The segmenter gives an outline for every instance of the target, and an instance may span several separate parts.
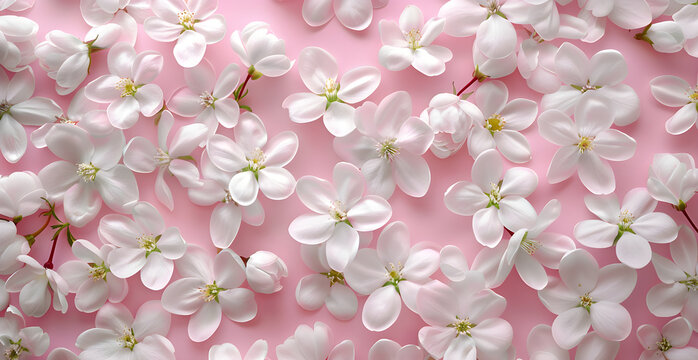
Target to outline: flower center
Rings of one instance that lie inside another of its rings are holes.
[[[132,328],[128,328],[123,330],[122,336],[118,338],[118,342],[122,347],[127,348],[132,351],[138,342],[136,339],[134,331]]]
[[[95,281],[99,280],[103,280],[106,281],[106,276],[109,271],[110,271],[104,263],[103,261],[101,264],[89,263],[90,268],[89,273],[91,278]]]
[[[620,231],[631,231],[630,227],[634,222],[635,219],[633,215],[629,210],[625,209],[623,210],[622,210],[619,216],[619,221],[618,225]]]
[[[345,281],[344,274],[340,272],[334,270],[330,270],[330,271],[325,273],[321,273],[321,274],[326,276],[329,280],[330,282],[330,286],[333,286],[335,284],[340,284],[344,285]]]
[[[21,358],[23,352],[29,352],[29,350],[21,345],[22,340],[21,338],[16,342],[12,341],[14,340],[9,340],[9,346],[5,347],[4,355],[6,360],[16,360]]]
[[[580,296],[580,301],[578,305],[580,307],[582,307],[588,311],[590,311],[590,308],[592,304],[596,303],[596,301],[593,301],[591,296],[587,293],[582,296]]]
[[[214,104],[217,99],[210,93],[206,91],[200,95],[200,104],[205,107],[213,107],[215,110],[215,104]]]
[[[156,155],[155,153],[154,159],[157,166],[162,167],[168,167],[171,161],[171,158],[167,152],[160,148],[157,148]]]
[[[488,130],[493,136],[495,132],[498,132],[502,130],[503,130],[506,123],[503,119],[501,115],[497,113],[493,114],[491,117],[487,119],[484,125],[484,128]]]
[[[398,284],[402,281],[405,280],[402,276],[403,265],[399,263],[396,265],[392,263],[389,264],[385,267],[387,280],[383,285],[384,286],[392,285],[399,294],[400,292]]]
[[[194,13],[188,10],[183,10],[178,13],[178,17],[179,23],[183,26],[185,30],[194,30],[194,23],[195,25],[196,21],[194,18]]]
[[[415,50],[422,47],[420,44],[421,38],[422,38],[421,29],[416,28],[412,28],[414,29],[409,30],[405,35],[406,40],[410,49]]]
[[[472,336],[470,330],[477,326],[471,322],[470,322],[468,316],[461,320],[457,315],[456,318],[457,322],[447,325],[447,327],[453,327],[457,332],[457,337],[464,334],[470,337]]]
[[[379,157],[388,160],[392,160],[399,155],[400,151],[399,147],[395,145],[397,138],[389,138],[380,143],[376,145],[376,147]]]
[[[1,116],[6,113],[9,113],[10,109],[11,109],[12,105],[8,103],[3,101],[4,102],[0,102],[0,116]]]
[[[121,78],[117,83],[115,87],[116,87],[117,90],[121,91],[121,95],[120,95],[123,99],[123,97],[132,96],[136,94],[138,88],[131,79],[127,78]]]
[[[143,234],[137,238],[138,243],[140,248],[146,249],[146,257],[150,255],[151,253],[156,252],[161,252],[161,250],[157,247],[157,243],[162,235],[155,236],[151,234]]]
[[[686,273],[686,278],[687,279],[678,281],[680,283],[687,287],[688,291],[697,291],[698,289],[698,278],[694,275],[690,275]]]
[[[347,221],[347,214],[345,210],[344,209],[342,202],[338,200],[337,200],[335,201],[334,201],[330,204],[329,213],[332,218],[338,222],[342,222]]]
[[[64,114],[59,115],[61,116],[56,116],[55,118],[57,123],[66,124],[78,125],[78,121],[71,120]]]
[[[325,85],[323,88],[328,102],[334,102],[338,100],[338,92],[340,85],[334,78],[328,78],[325,83]]]
[[[672,348],[672,346],[668,340],[668,339],[664,337],[663,336],[661,340],[657,342],[657,349],[662,352],[665,352]]]
[[[698,103],[698,87],[697,89],[692,92],[692,93],[688,95],[689,101],[694,103]],[[0,106],[0,112],[2,112],[2,108]]]
[[[220,292],[225,291],[226,289],[218,287],[215,281],[211,284],[204,285],[205,287],[198,289],[201,297],[205,302],[209,302],[214,301],[218,302],[219,300],[218,295],[219,297]]]
[[[81,177],[84,182],[93,182],[96,178],[97,171],[101,170],[91,163],[80,163],[78,165],[77,174]]]
[[[252,171],[257,178],[258,174],[258,171],[265,168],[266,155],[264,153],[260,148],[256,148],[251,157],[247,158],[248,162],[248,166],[242,169],[242,171]]]
[[[534,255],[537,250],[542,246],[542,244],[534,239],[528,239],[528,233],[526,232],[520,243],[520,247],[530,255]]]
[[[597,90],[601,88],[603,86],[598,86],[590,84],[588,80],[586,84],[582,86],[576,85],[569,85],[573,88],[576,89],[582,93],[584,93],[591,90]]]
[[[496,184],[494,183],[490,183],[490,192],[484,194],[488,197],[489,201],[488,205],[485,207],[489,207],[494,206],[498,209],[499,209],[499,203],[502,199],[500,192],[502,181],[500,181],[500,182]]]
[[[576,144],[578,148],[580,153],[584,153],[585,151],[593,149],[593,142],[595,138],[595,137],[580,136],[579,140],[580,141]]]
[[[231,202],[235,203],[233,199],[231,194],[230,194],[229,190],[226,189],[225,191],[225,195],[222,201],[220,202],[225,203],[231,203]]]

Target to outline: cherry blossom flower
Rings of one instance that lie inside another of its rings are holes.
[[[209,257],[201,247],[189,245],[185,255],[177,261],[177,271],[183,277],[169,285],[162,294],[163,307],[170,313],[187,316],[191,315],[188,325],[188,333],[191,340],[198,342],[207,340],[219,327],[222,313],[231,320],[237,322],[246,322],[251,320],[257,315],[257,305],[254,299],[254,294],[251,290],[239,287],[245,280],[245,273],[244,264],[240,257],[229,249],[224,249],[215,256],[215,260],[211,261]]]
[[[330,349],[331,329],[325,324],[319,321],[315,323],[313,329],[306,325],[300,325],[292,336],[276,347],[276,355],[279,360],[355,360],[355,354],[353,342],[349,340],[345,340]]]
[[[433,18],[424,23],[423,13],[417,6],[409,5],[403,11],[399,20],[399,24],[393,21],[381,20],[379,24],[381,39],[383,45],[379,51],[379,62],[390,71],[400,71],[411,65],[417,70],[428,76],[436,76],[442,74],[446,68],[445,63],[450,61],[454,55],[447,47],[431,44],[443,31],[445,20],[440,18]]]
[[[553,184],[561,182],[569,178],[576,172],[583,185],[591,192],[595,194],[608,194],[614,191],[616,186],[613,170],[607,161],[625,161],[634,155],[637,144],[633,138],[618,130],[609,128],[613,124],[614,114],[611,110],[613,106],[612,102],[600,97],[587,97],[580,100],[574,111],[574,121],[562,111],[554,109],[543,112],[538,119],[538,126],[541,136],[553,144],[561,146],[554,155],[548,169],[547,176],[549,183]]]
[[[245,268],[246,278],[251,289],[257,293],[270,294],[280,291],[282,288],[281,282],[282,278],[287,277],[288,273],[287,266],[281,258],[272,252],[266,251],[257,251],[248,258]]]
[[[137,136],[132,138],[124,150],[124,163],[128,168],[137,173],[149,173],[158,170],[155,185],[155,192],[157,199],[171,210],[174,208],[172,193],[164,178],[167,173],[173,176],[178,180],[179,184],[186,188],[201,186],[199,171],[190,155],[202,141],[205,141],[208,131],[206,125],[197,123],[185,125],[179,128],[171,139],[169,147],[167,143],[169,133],[174,123],[174,119],[171,113],[167,110],[162,113],[158,126],[158,143],[157,147],[144,137]]]
[[[325,305],[330,313],[336,318],[340,320],[349,320],[355,316],[358,306],[358,301],[356,295],[353,290],[346,285],[345,274],[341,272],[331,269],[328,263],[325,249],[326,243],[319,245],[301,245],[301,257],[306,265],[317,273],[304,276],[298,283],[295,294],[297,302],[301,308],[310,311],[316,310]]]
[[[100,209],[103,201],[113,210],[124,213],[128,213],[138,200],[139,194],[137,183],[134,175],[126,166],[118,164],[124,144],[124,136],[120,131],[103,138],[91,139],[85,130],[70,124],[56,124],[46,136],[47,147],[53,154],[63,159],[52,163],[43,168],[38,175],[47,192],[50,200],[63,200],[63,206],[68,221],[72,226],[82,227],[95,218]]]
[[[673,154],[662,153],[654,155],[653,161],[650,167],[647,183],[647,190],[654,199],[674,205],[679,210],[685,210],[686,204],[698,190],[698,171],[695,167],[694,158],[689,154],[685,153]]]
[[[220,14],[214,14],[218,7],[218,0],[198,0],[189,2],[182,0],[153,0],[151,9],[155,15],[145,20],[144,27],[145,33],[154,40],[160,42],[171,42],[176,41],[173,50],[174,57],[179,65],[186,68],[194,67],[203,59],[207,44],[215,44],[224,38],[226,30],[226,24],[225,17]]]
[[[305,21],[308,25],[315,27],[321,26],[327,23],[335,16],[343,26],[352,30],[359,31],[366,29],[371,23],[373,16],[373,8],[384,6],[388,0],[382,1],[360,0],[304,0],[302,10],[302,14]]]
[[[146,18],[152,15],[150,8],[151,0],[80,0],[80,9],[82,16],[86,23],[93,27],[111,23],[119,25],[125,38],[131,45],[135,45],[138,33],[138,24],[142,24]]]
[[[430,101],[429,107],[420,114],[420,119],[430,125],[434,132],[434,140],[430,148],[433,154],[439,158],[446,158],[456,153],[462,146],[465,142],[473,123],[480,123],[483,118],[482,113],[478,107],[454,94],[450,93],[443,93],[435,95]]]
[[[45,353],[49,346],[50,341],[49,335],[37,326],[26,327],[25,320],[20,311],[11,305],[5,312],[5,316],[0,318],[0,353],[4,354],[6,359],[26,359],[30,357],[40,357]]]
[[[427,324],[419,330],[419,343],[431,356],[448,360],[483,358],[490,359],[507,359],[507,348],[512,344],[513,330],[510,324],[499,317],[506,307],[506,300],[485,287],[484,277],[476,272],[471,272],[465,280],[447,285],[437,281],[433,281],[422,287],[417,294],[416,302],[418,313]]]
[[[537,104],[531,100],[518,98],[508,102],[508,90],[504,83],[497,81],[490,81],[479,87],[474,93],[475,101],[484,116],[474,124],[468,140],[468,148],[470,155],[474,158],[486,150],[496,148],[509,160],[516,163],[522,163],[530,160],[530,146],[525,136],[518,132],[526,129],[534,122],[538,112]]]
[[[682,3],[686,3],[677,12],[672,15],[673,20],[680,28],[686,40],[684,46],[684,50],[690,55],[694,57],[698,57],[698,6],[694,3],[690,3],[686,0]]]
[[[16,225],[11,221],[0,221],[0,275],[8,275],[13,273],[21,267],[23,263],[17,260],[17,256],[29,254],[30,246],[26,238],[18,234],[17,233]]]
[[[17,261],[24,263],[24,267],[14,272],[7,280],[5,286],[6,290],[11,293],[20,293],[19,300],[20,307],[25,314],[34,317],[41,317],[47,312],[51,303],[51,292],[53,292],[53,306],[54,310],[59,311],[65,314],[68,308],[66,297],[69,291],[69,285],[56,271],[46,268],[40,264],[33,258],[27,255],[18,255]]]
[[[280,39],[270,32],[270,26],[266,23],[257,21],[247,24],[242,31],[236,31],[231,35],[230,40],[233,51],[239,56],[241,61],[248,69],[248,74],[254,79],[264,76],[273,77],[278,77],[283,75],[289,71],[294,63],[286,56],[284,40]]]
[[[652,263],[661,282],[650,289],[646,297],[647,306],[653,315],[663,317],[670,317],[679,314],[688,320],[695,331],[698,324],[698,292],[695,292],[698,288],[698,253],[695,234],[686,226],[681,226],[676,240],[669,245],[672,261],[653,252]]]
[[[105,24],[91,29],[85,36],[84,41],[73,35],[59,30],[52,30],[46,34],[46,40],[37,45],[35,52],[41,66],[46,71],[48,76],[56,81],[56,92],[60,95],[66,95],[74,91],[86,78],[91,64],[91,54],[97,51],[108,48],[115,44],[121,35],[121,26],[114,24]]]
[[[333,184],[326,180],[311,176],[305,176],[298,181],[296,192],[300,199],[314,214],[305,214],[298,217],[289,225],[289,235],[301,244],[312,245],[326,243],[326,253],[329,266],[336,271],[342,272],[355,257],[359,247],[359,232],[374,231],[387,223],[392,214],[392,209],[388,202],[379,196],[373,195],[364,196],[365,182],[360,170],[352,164],[342,162],[335,165],[333,173]]]
[[[416,303],[417,293],[422,285],[429,281],[429,277],[438,269],[438,261],[439,255],[436,251],[416,245],[410,248],[409,232],[407,226],[402,222],[397,221],[392,223],[385,227],[378,238],[377,249],[363,249],[359,251],[355,260],[350,264],[345,273],[348,284],[359,293],[369,296],[363,308],[362,319],[364,326],[370,331],[383,331],[393,325],[400,313],[403,300],[409,309],[416,312]]]
[[[139,113],[149,117],[155,115],[163,106],[163,96],[162,89],[157,85],[151,83],[158,75],[162,69],[163,63],[163,57],[158,52],[150,50],[137,53],[129,43],[119,43],[110,49],[108,56],[108,64],[111,75],[103,75],[89,83],[85,89],[85,94],[90,100],[100,103],[108,103],[107,113],[109,120],[113,126],[119,129],[127,129],[135,125],[139,118]]]
[[[666,106],[680,108],[672,117],[668,119],[665,125],[666,130],[669,134],[676,135],[681,134],[687,131],[696,124],[696,120],[698,120],[698,84],[696,90],[683,79],[670,75],[662,75],[651,80],[650,87],[652,93],[656,100]]]
[[[39,126],[54,120],[56,116],[61,115],[61,109],[53,100],[41,97],[32,97],[35,89],[35,78],[31,68],[27,68],[15,74],[10,81],[5,71],[0,73],[0,122],[0,151],[5,159],[11,163],[16,163],[23,157],[27,146],[27,138],[24,126]]]
[[[393,340],[387,339],[379,339],[370,349],[368,355],[368,360],[425,360],[425,355],[422,349],[418,346],[410,344],[410,345],[401,346]]]
[[[263,360],[267,359],[268,345],[266,341],[262,339],[255,341],[243,358],[236,346],[229,343],[226,343],[218,345],[214,345],[209,349],[208,360]]]
[[[212,164],[206,151],[203,151],[200,162],[203,186],[199,187],[188,188],[188,194],[191,201],[195,204],[202,206],[216,205],[211,214],[209,225],[210,236],[213,243],[217,248],[229,248],[236,237],[242,221],[253,226],[259,226],[264,222],[265,216],[264,210],[258,199],[248,206],[242,206],[235,202],[229,192],[228,187],[234,173],[224,171]]]
[[[29,171],[15,172],[5,176],[0,175],[0,214],[13,219],[20,219],[35,213],[45,203],[42,198],[46,198],[46,191],[37,175]]]
[[[377,105],[367,101],[357,110],[356,119],[357,130],[345,137],[335,138],[334,147],[340,157],[360,167],[367,182],[368,192],[387,199],[391,197],[396,185],[409,196],[420,197],[425,195],[431,182],[431,175],[428,164],[422,156],[430,147],[434,137],[433,130],[417,117],[412,117],[412,103],[409,93],[402,91],[398,91],[387,96]]]
[[[230,64],[224,68],[217,79],[213,67],[208,60],[203,59],[199,64],[191,68],[184,68],[185,81],[188,87],[183,87],[176,90],[167,102],[168,109],[181,116],[190,117],[196,117],[197,122],[205,124],[209,130],[209,136],[215,134],[219,124],[227,128],[232,128],[237,124],[240,113],[240,106],[235,99],[228,97],[235,91],[240,79],[240,72],[238,64]]]
[[[538,178],[535,172],[529,168],[517,167],[507,170],[502,178],[503,168],[502,159],[496,151],[491,149],[483,152],[476,158],[472,168],[472,182],[460,181],[450,186],[445,193],[444,200],[447,208],[453,213],[464,216],[473,216],[472,227],[476,239],[480,244],[492,248],[498,245],[503,235],[503,227],[513,231],[529,226],[535,222],[536,216],[535,210],[525,198],[534,191],[538,183]]]
[[[618,202],[618,198],[614,195],[598,196],[587,195],[584,200],[587,207],[591,212],[598,216],[601,220],[585,220],[577,224],[574,229],[575,238],[583,245],[594,248],[604,248],[615,246],[618,259],[624,264],[632,268],[638,269],[647,265],[652,257],[652,252],[649,242],[663,244],[672,242],[678,234],[678,227],[672,218],[664,213],[654,212],[657,202],[649,194],[645,188],[633,188],[625,196],[621,207]]]
[[[655,326],[648,324],[641,325],[637,330],[637,337],[642,346],[646,349],[641,356],[641,360],[674,360],[689,359],[698,357],[698,348],[687,346],[691,338],[693,332],[693,328],[687,319],[678,317],[665,324],[660,332]]]
[[[619,27],[625,29],[637,29],[645,26],[652,22],[652,11],[647,0],[610,0],[606,1],[580,0],[579,5],[582,9],[579,15],[580,18],[585,18],[590,25],[590,34],[582,41],[591,42],[596,42],[604,33],[606,17]]]
[[[644,28],[643,32],[635,35],[635,38],[647,42],[657,51],[661,53],[675,53],[682,50],[686,41],[684,34],[680,26],[675,21],[664,21],[662,22],[653,23]]]
[[[36,36],[39,27],[37,23],[25,17],[10,15],[0,16],[0,65],[11,71],[19,71],[35,60],[34,48],[36,43]]]
[[[170,327],[171,318],[170,314],[163,310],[160,301],[152,300],[141,304],[134,318],[130,311],[122,304],[107,304],[100,309],[95,318],[95,328],[89,329],[80,334],[76,341],[76,346],[81,349],[80,359],[105,359],[109,358],[120,359],[147,360],[152,359],[175,360],[174,346],[166,337]]]
[[[98,230],[98,234],[104,243],[116,246],[107,257],[107,263],[112,274],[117,277],[123,279],[129,278],[140,271],[141,282],[148,288],[152,290],[159,290],[165,287],[170,280],[174,267],[173,261],[181,258],[186,250],[186,245],[177,227],[170,227],[166,228],[162,217],[152,205],[146,202],[139,202],[132,209],[133,220],[121,214],[109,214],[101,218]]]
[[[558,48],[554,45],[548,42],[539,42],[532,38],[528,38],[521,42],[517,57],[517,67],[521,76],[525,79],[529,88],[535,91],[546,94],[553,93],[559,89],[562,83],[555,72],[555,65],[554,61]]]
[[[298,57],[298,68],[302,80],[311,93],[295,93],[288,96],[281,105],[288,110],[290,119],[297,123],[307,123],[323,117],[323,122],[328,131],[335,136],[345,136],[355,129],[354,116],[355,110],[352,105],[364,100],[375,91],[380,82],[381,76],[379,70],[371,66],[362,66],[349,70],[339,79],[336,59],[327,51],[318,47],[307,47],[302,50]]]
[[[109,253],[116,248],[111,245],[105,245],[100,248],[85,240],[76,240],[71,247],[72,252],[79,260],[66,261],[57,271],[65,280],[69,286],[70,292],[75,293],[75,306],[79,311],[89,313],[99,310],[108,300],[113,303],[119,303],[125,298],[128,292],[128,285],[126,281],[117,277],[111,272],[107,261]]]
[[[218,134],[211,137],[208,141],[207,150],[211,162],[222,170],[228,172],[235,173],[231,179],[228,188],[231,198],[237,203],[243,206],[250,206],[257,198],[259,190],[268,198],[274,200],[282,200],[287,198],[293,193],[296,181],[291,173],[284,168],[294,157],[298,148],[298,136],[291,131],[285,131],[277,135],[267,142],[267,131],[262,121],[256,114],[246,112],[240,116],[238,125],[234,128],[235,142],[227,137]]]
[[[589,97],[606,98],[612,104],[610,108],[614,114],[613,121],[615,125],[624,126],[634,122],[638,119],[640,113],[639,98],[633,88],[626,84],[622,84],[628,73],[627,64],[622,54],[616,50],[609,49],[598,52],[589,59],[582,50],[569,43],[563,43],[555,56],[555,71],[557,75],[564,84],[554,93],[543,95],[541,105],[544,110],[557,109],[569,115],[573,114],[580,101]]]
[[[634,270],[622,264],[610,264],[600,269],[595,259],[586,250],[578,249],[567,253],[560,262],[559,270],[561,281],[556,278],[550,278],[547,287],[538,293],[542,304],[557,316],[552,325],[552,335],[558,345],[564,349],[570,349],[579,344],[592,326],[598,335],[607,340],[614,341],[622,341],[630,334],[632,323],[630,314],[620,303],[624,301],[634,289],[637,279],[637,274]]]

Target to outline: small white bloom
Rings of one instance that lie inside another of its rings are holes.
[[[686,41],[684,34],[680,26],[675,21],[664,21],[662,22],[653,23],[644,28],[643,32],[635,35],[635,39],[646,41],[657,51],[661,53],[674,53],[682,50]]]
[[[234,344],[227,343],[211,346],[208,353],[208,360],[267,360],[268,345],[266,341],[261,339],[254,342],[243,359],[240,352]]]
[[[25,17],[10,15],[0,16],[0,64],[6,69],[10,71],[20,71],[36,59],[34,52],[36,41],[36,36],[39,27],[37,23]]]
[[[429,103],[429,107],[420,114],[420,119],[430,125],[434,132],[434,139],[430,148],[433,154],[439,158],[446,158],[454,154],[464,145],[473,123],[481,123],[483,119],[483,115],[479,108],[470,102],[462,99],[454,94],[450,93],[442,93],[434,96]]]
[[[284,40],[280,39],[270,32],[270,26],[263,22],[256,21],[248,24],[244,27],[242,31],[234,31],[230,38],[230,42],[233,49],[238,55],[243,64],[248,67],[248,74],[254,79],[261,77],[259,76],[277,77],[281,76],[288,72],[294,63],[286,56]]]
[[[49,346],[50,341],[49,336],[38,326],[25,327],[25,321],[20,311],[11,305],[5,312],[4,317],[0,317],[0,353],[3,354],[5,359],[12,360],[27,359],[31,357],[40,357],[45,353]]]
[[[693,333],[693,328],[689,322],[684,317],[678,317],[666,323],[662,328],[660,332],[654,325],[646,324],[639,326],[636,333],[640,343],[645,349],[641,356],[642,360],[680,360],[685,359],[698,358],[698,348],[687,346]]]
[[[650,89],[655,99],[666,106],[680,108],[675,114],[666,121],[665,127],[667,132],[673,135],[681,134],[687,131],[696,124],[696,120],[698,120],[698,84],[694,89],[689,83],[683,79],[672,75],[663,75],[650,80]]]
[[[283,260],[274,253],[267,251],[257,251],[249,257],[245,265],[245,271],[248,284],[252,290],[258,293],[269,294],[282,290],[281,279],[288,276],[287,267]]]
[[[696,169],[693,157],[689,154],[685,153],[672,154],[664,153],[654,155],[653,161],[650,167],[647,183],[647,190],[654,199],[671,204],[678,210],[684,210],[688,201],[692,198],[698,189],[698,169]]]
[[[27,255],[19,255],[16,260],[26,265],[12,274],[7,280],[5,285],[7,292],[14,293],[20,292],[19,304],[23,312],[28,315],[34,317],[41,317],[47,312],[51,303],[51,290],[53,293],[53,306],[54,310],[66,313],[68,308],[66,297],[69,291],[69,285],[56,271],[46,268],[40,264],[33,258]]]
[[[314,328],[304,325],[300,325],[292,336],[276,347],[276,355],[279,360],[355,360],[355,355],[354,346],[352,340],[345,340],[331,348],[330,347],[331,329],[325,324],[319,321],[314,324]]]

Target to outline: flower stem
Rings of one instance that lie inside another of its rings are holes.
[[[244,93],[246,87],[249,81],[252,77],[252,74],[249,74],[249,71],[248,74],[245,80],[241,86],[240,86],[239,90],[236,95],[235,98],[236,101],[239,101],[242,97]]]
[[[681,211],[688,221],[694,230],[695,231],[698,233],[698,228],[694,222],[692,220],[688,214],[685,209],[681,210]]]
[[[56,246],[58,241],[58,237],[61,231],[57,231],[52,237],[51,241],[53,242],[51,251],[49,257],[47,261],[44,265],[44,268],[49,269],[53,269],[53,265],[52,261],[55,253]]]
[[[478,78],[477,76],[473,76],[473,78],[462,88],[458,91],[456,95],[459,96],[466,90],[474,83],[478,80]]]

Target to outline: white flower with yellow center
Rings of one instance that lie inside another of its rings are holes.
[[[698,85],[694,88],[688,82],[681,78],[670,75],[663,75],[650,80],[650,86],[651,92],[657,101],[666,106],[681,108],[667,120],[665,126],[667,132],[673,135],[681,134],[687,131],[696,124],[696,120],[698,120]]]
[[[26,359],[34,357],[40,357],[45,353],[49,346],[50,339],[48,334],[43,331],[40,327],[35,326],[25,327],[25,320],[20,311],[13,306],[9,306],[0,319],[0,358],[6,360],[15,360]]]

